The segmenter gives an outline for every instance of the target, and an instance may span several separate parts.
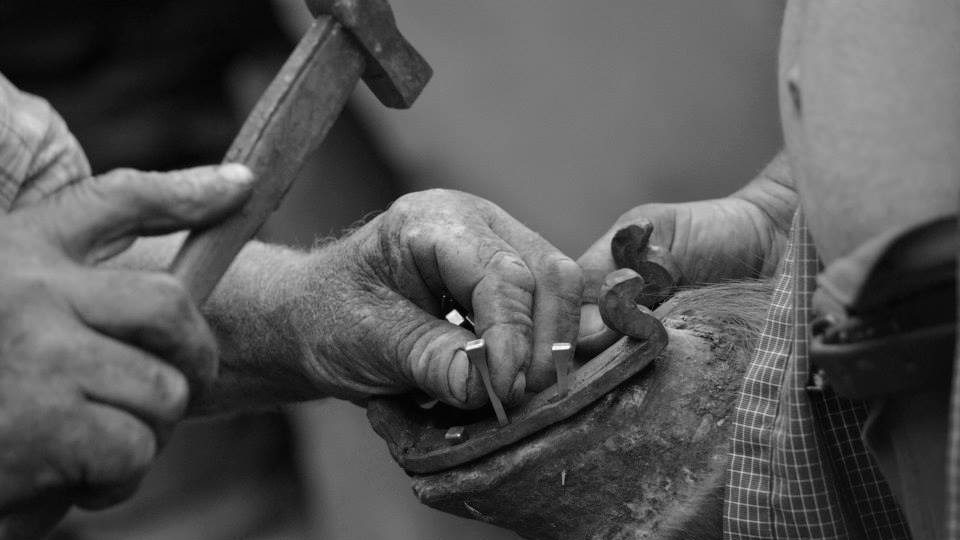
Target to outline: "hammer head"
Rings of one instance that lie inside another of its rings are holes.
[[[331,16],[352,33],[368,60],[362,79],[384,105],[394,108],[410,108],[432,75],[432,69],[420,55],[398,31],[391,8],[385,0],[307,0],[306,4],[315,16]]]

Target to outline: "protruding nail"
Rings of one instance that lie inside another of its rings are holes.
[[[459,326],[463,324],[466,320],[459,312],[455,310],[451,310],[445,315],[445,319],[452,324]]]
[[[569,375],[571,367],[571,361],[573,354],[573,346],[569,343],[561,342],[552,344],[552,359],[555,367],[557,383],[557,398],[565,397],[569,392],[570,386]]]
[[[502,426],[508,425],[509,421],[501,401],[494,390],[487,361],[485,347],[485,342],[482,338],[468,342],[463,348],[472,365],[475,366],[480,373],[490,402],[493,407],[499,423]]]
[[[447,442],[454,445],[465,442],[468,438],[468,434],[464,426],[453,426],[447,430],[444,437]]]

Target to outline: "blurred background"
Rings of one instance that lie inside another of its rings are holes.
[[[751,178],[780,147],[775,81],[776,48],[783,2],[766,0],[704,0],[575,2],[571,0],[485,0],[481,2],[391,1],[400,29],[433,66],[435,77],[411,111],[384,110],[366,89],[360,89],[325,143],[309,160],[289,197],[260,233],[263,240],[307,247],[384,208],[400,193],[435,187],[460,189],[491,199],[575,258],[623,212],[643,202],[676,201],[722,196]],[[86,150],[96,173],[122,166],[161,170],[219,161],[246,114],[311,20],[300,0],[248,1],[211,0],[87,1],[6,0],[0,4],[0,71],[22,88],[47,98],[63,115]],[[438,513],[418,504],[405,477],[366,422],[363,410],[348,403],[328,400],[275,410],[190,422],[182,427],[136,497],[118,508],[100,514],[74,513],[56,535],[61,539],[485,539],[517,538],[510,532]]]

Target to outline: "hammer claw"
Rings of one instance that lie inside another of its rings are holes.
[[[417,98],[431,77],[433,70],[397,29],[394,15],[386,0],[308,0],[307,5],[315,16],[329,15],[333,17],[351,33],[365,54],[367,62],[363,80],[384,106],[394,108],[409,108]]]

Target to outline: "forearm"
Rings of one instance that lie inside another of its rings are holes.
[[[749,204],[746,210],[757,236],[756,245],[759,264],[754,268],[760,276],[770,276],[776,270],[786,246],[793,216],[799,204],[799,198],[785,151],[781,151],[760,173],[755,179],[727,198],[733,201],[744,201]]]
[[[667,248],[680,268],[684,284],[700,284],[739,279],[766,277],[774,273],[784,250],[792,216],[799,201],[783,154],[776,157],[760,174],[735,193],[723,198],[683,203],[642,205],[625,214],[608,234],[598,242],[609,247],[609,237],[615,230],[641,218],[653,220],[655,226],[652,240]]]
[[[197,413],[210,413],[321,398],[335,393],[335,374],[330,372],[325,358],[319,357],[316,345],[318,332],[322,332],[325,276],[318,261],[318,251],[308,252],[253,241],[244,248],[202,309],[218,340],[220,348],[220,370],[214,386],[192,406]],[[165,269],[182,242],[184,234],[141,239],[127,252],[111,263],[127,267],[157,269]]]

